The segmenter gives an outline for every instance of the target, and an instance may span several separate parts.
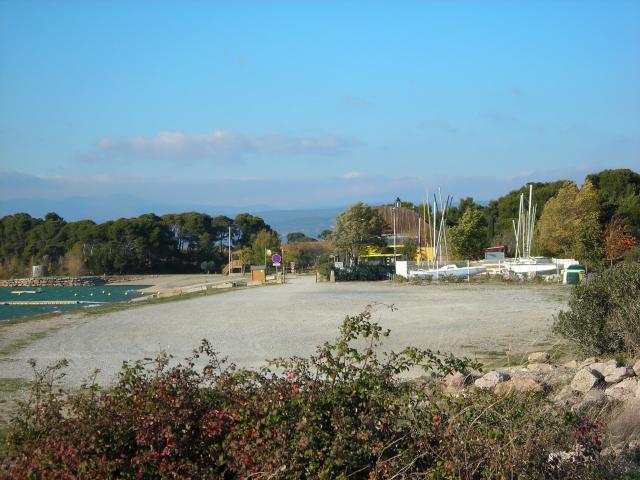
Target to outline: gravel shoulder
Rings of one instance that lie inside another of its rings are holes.
[[[65,380],[67,384],[78,386],[96,367],[102,371],[98,379],[103,384],[112,383],[123,361],[153,357],[164,349],[179,359],[186,356],[206,337],[218,352],[240,366],[253,368],[264,365],[265,360],[279,356],[308,355],[322,342],[334,338],[344,316],[359,313],[369,304],[395,305],[396,311],[378,305],[373,316],[392,332],[385,344],[386,349],[399,349],[408,345],[482,357],[483,352],[507,351],[522,352],[538,350],[548,339],[553,314],[566,305],[568,290],[562,287],[498,284],[469,284],[416,286],[385,283],[316,283],[313,276],[290,277],[287,284],[231,290],[222,295],[202,296],[183,301],[149,305],[91,316],[73,314],[7,326],[1,332],[3,339],[20,334],[36,334],[21,348],[15,348],[0,358],[0,379],[31,379],[31,371],[27,363],[31,357],[43,366],[65,357],[70,363]]]

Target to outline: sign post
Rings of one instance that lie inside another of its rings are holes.
[[[274,267],[276,268],[276,279],[277,277],[278,271],[278,267],[281,265],[282,259],[281,255],[277,253],[274,253],[271,257],[272,262]]]

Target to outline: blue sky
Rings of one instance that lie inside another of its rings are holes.
[[[640,2],[605,1],[495,2],[34,2],[22,0],[0,3],[0,202],[23,198],[104,197],[133,193],[148,203],[288,207],[338,205],[360,200],[375,202],[399,196],[418,200],[424,190],[440,185],[455,194],[491,199],[530,180],[575,179],[604,168],[640,168]]]

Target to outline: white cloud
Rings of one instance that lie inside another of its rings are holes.
[[[252,155],[273,155],[296,156],[313,155],[330,156],[339,155],[348,151],[359,144],[356,140],[336,135],[327,135],[316,137],[296,137],[275,133],[264,135],[249,135],[229,130],[217,129],[205,134],[188,134],[177,131],[163,131],[151,138],[139,136],[122,139],[104,138],[98,141],[94,150],[83,158],[94,161],[117,158],[127,158],[182,161],[207,160],[224,163],[229,161],[240,162]]]
[[[363,174],[362,172],[354,171],[350,171],[352,172],[348,172],[342,175],[342,178],[346,179],[350,179],[357,178],[363,176]]]

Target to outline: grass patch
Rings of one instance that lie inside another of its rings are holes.
[[[10,326],[19,324],[26,323],[33,321],[44,320],[58,317],[61,315],[80,315],[84,312],[76,310],[69,310],[67,311],[52,312],[26,316],[16,317],[16,318],[5,320],[0,320],[0,331],[4,328]]]
[[[473,352],[478,361],[482,362],[485,368],[490,369],[523,365],[528,364],[528,354],[534,351],[544,351],[549,354],[551,363],[562,364],[572,360],[579,360],[585,357],[583,356],[575,345],[567,341],[550,336],[549,340],[538,341],[532,344],[530,349],[525,352],[514,352],[507,349],[503,350],[477,350]]]
[[[15,393],[19,391],[25,390],[31,386],[31,382],[24,379],[18,378],[0,378],[0,402],[5,403],[7,395]]]
[[[502,351],[494,350],[480,350],[473,352],[479,362],[481,362],[487,371],[495,368],[515,366],[526,364],[528,353],[514,352],[507,350]]]
[[[54,328],[46,331],[34,333],[31,333],[26,337],[18,339],[1,349],[0,350],[0,359],[5,359],[9,357],[13,354],[22,349],[31,343],[35,341],[43,338],[49,334]]]

